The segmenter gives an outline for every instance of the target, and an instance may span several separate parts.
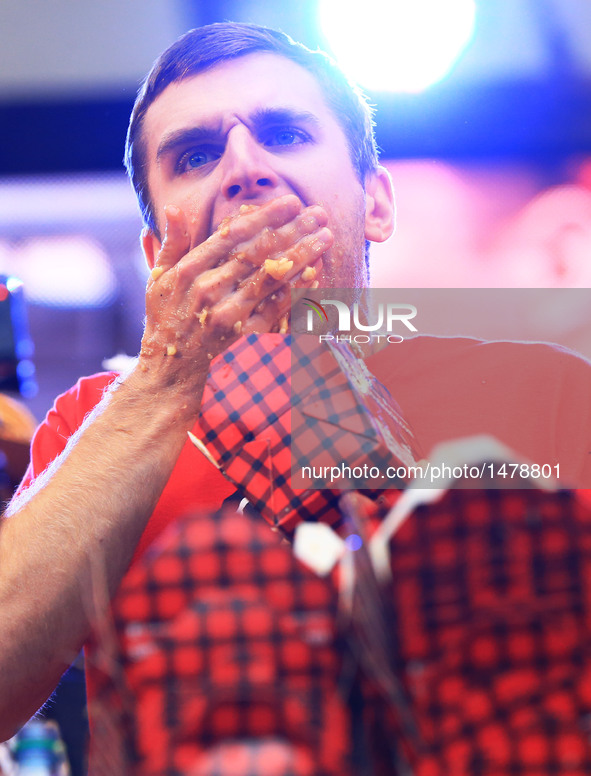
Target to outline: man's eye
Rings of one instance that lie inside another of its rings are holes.
[[[305,143],[309,138],[307,134],[300,130],[288,128],[282,128],[268,133],[264,140],[264,145],[269,146],[287,146]]]
[[[176,168],[181,172],[185,172],[202,167],[210,162],[218,160],[221,156],[221,153],[215,149],[193,149],[183,154],[179,160]]]

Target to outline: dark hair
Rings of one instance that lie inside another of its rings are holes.
[[[373,110],[357,87],[350,83],[332,60],[321,51],[312,51],[281,32],[255,25],[238,23],[217,23],[188,31],[168,48],[157,60],[141,86],[132,111],[127,137],[124,162],[134,187],[145,224],[155,230],[155,217],[148,187],[145,148],[142,132],[143,119],[150,105],[168,85],[212,68],[219,63],[257,52],[271,52],[285,57],[297,63],[313,74],[319,83],[327,103],[344,131],[348,144],[352,162],[360,181],[364,183],[365,175],[377,168],[377,150],[374,137]]]

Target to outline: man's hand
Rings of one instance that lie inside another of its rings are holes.
[[[191,247],[184,213],[174,206],[167,207],[165,236],[148,284],[146,299],[146,325],[140,356],[140,365],[145,369],[168,360],[167,369],[183,380],[195,371],[195,363],[208,367],[210,361],[242,333],[279,331],[281,319],[288,314],[290,303],[289,286],[313,287],[321,269],[321,256],[333,242],[325,211],[319,206],[304,207],[295,195],[287,195],[257,207],[243,206],[238,214],[223,221],[209,238],[199,245]]]
[[[315,273],[305,268],[320,269],[322,255],[332,242],[325,212],[318,206],[304,208],[296,196],[285,196],[254,209],[247,208],[222,224],[203,244],[191,247],[185,217],[178,208],[167,207],[165,237],[147,288],[147,320],[138,367],[114,385],[70,440],[65,450],[10,507],[10,519],[0,520],[0,738],[10,736],[46,698],[114,594],[197,415],[211,359],[243,332],[278,330],[280,318],[289,311],[289,285],[311,286]]]

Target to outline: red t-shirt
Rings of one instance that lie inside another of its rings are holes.
[[[176,465],[140,540],[134,557],[139,557],[156,537],[174,518],[192,511],[217,508],[235,489],[213,465],[209,463],[187,438]],[[31,461],[20,488],[24,489],[63,451],[70,436],[79,428],[86,416],[101,399],[106,388],[110,385],[117,375],[111,372],[81,378],[71,389],[57,398],[53,406],[33,437],[31,449]],[[197,422],[193,430],[197,436],[202,436]]]

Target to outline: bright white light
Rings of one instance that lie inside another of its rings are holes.
[[[475,17],[475,0],[319,0],[319,22],[339,64],[349,77],[366,88],[379,91],[418,92],[442,79],[450,70],[472,37]]]
[[[11,293],[15,293],[19,289],[21,288],[23,284],[21,280],[17,278],[13,277],[8,277],[5,282],[6,287]]]
[[[15,252],[15,265],[23,282],[27,299],[36,303],[64,307],[92,307],[106,305],[113,299],[116,289],[116,282],[107,257],[101,246],[88,237],[80,235],[64,235],[32,238],[21,245]]]

